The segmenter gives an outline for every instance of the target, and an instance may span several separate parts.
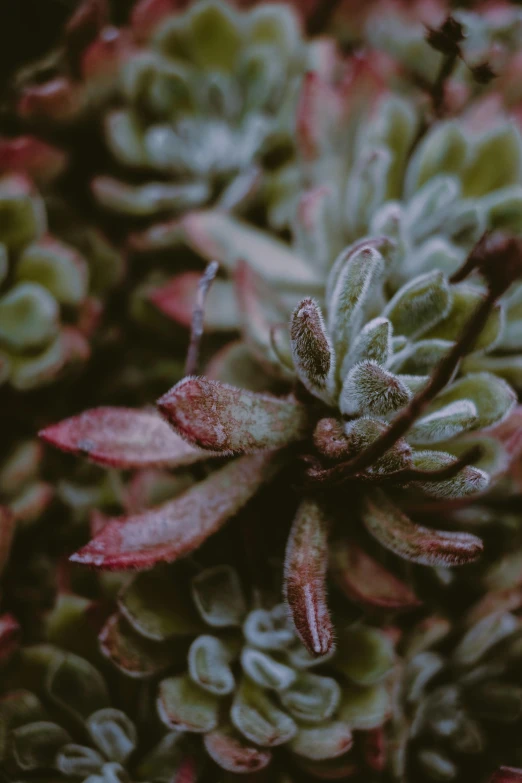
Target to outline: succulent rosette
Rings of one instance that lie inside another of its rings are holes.
[[[402,652],[404,668],[398,693],[390,744],[392,768],[396,779],[402,781],[417,780],[419,775],[428,780],[464,781],[471,779],[489,781],[494,769],[502,763],[520,764],[520,745],[518,741],[522,711],[522,692],[520,688],[520,599],[507,605],[502,594],[487,594],[461,618],[458,629],[444,616],[431,616],[422,621],[405,640]],[[500,772],[493,780],[504,780]]]
[[[95,231],[78,226],[76,233],[83,241],[85,252],[81,252],[75,244],[63,241],[49,232],[46,206],[42,197],[25,174],[13,173],[0,178],[0,212],[3,218],[0,233],[1,260],[0,327],[1,375],[3,381],[22,391],[50,382],[70,363],[88,358],[90,351],[90,338],[98,319],[103,295],[121,272],[120,255]]]

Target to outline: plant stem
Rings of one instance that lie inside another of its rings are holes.
[[[209,263],[198,284],[198,289],[195,307],[193,311],[192,320],[190,341],[185,366],[185,375],[187,376],[196,374],[198,369],[201,340],[203,334],[205,305],[208,293],[217,273],[219,267],[218,262],[214,260]]]

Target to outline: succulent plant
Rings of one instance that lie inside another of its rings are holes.
[[[125,673],[135,678],[149,678],[174,667],[174,674],[159,681],[157,705],[160,717],[168,729],[202,735],[206,752],[220,766],[229,772],[246,774],[265,768],[272,760],[272,750],[284,745],[302,770],[319,774],[322,762],[327,762],[327,769],[342,768],[355,762],[354,754],[348,754],[353,742],[352,731],[368,731],[380,728],[388,716],[389,688],[386,681],[394,666],[393,643],[384,632],[361,623],[339,623],[337,653],[314,659],[299,641],[285,607],[261,595],[250,609],[237,571],[225,564],[198,571],[189,582],[183,570],[164,566],[138,575],[119,593],[119,613],[110,617],[100,634],[101,650]]]
[[[427,617],[411,634],[404,644],[404,667],[392,733],[392,741],[395,778],[403,782],[416,779],[459,781],[469,780],[486,781],[500,763],[520,764],[520,748],[518,737],[522,715],[522,693],[520,689],[520,623],[517,614],[506,611],[487,594],[464,618],[463,631],[453,630],[451,622],[442,617]]]

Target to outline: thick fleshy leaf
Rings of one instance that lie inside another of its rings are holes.
[[[127,620],[140,635],[154,641],[164,641],[172,637],[191,636],[202,631],[204,626],[187,593],[187,580],[182,578],[180,574],[165,570],[158,567],[149,572],[138,574],[121,593],[118,599],[119,608]]]
[[[106,685],[104,680],[96,668],[86,660],[71,653],[59,654],[51,663],[45,677],[45,688],[46,696],[61,709],[69,713],[74,719],[83,721],[95,711],[108,706],[109,697]]]
[[[452,291],[444,275],[438,270],[416,278],[401,288],[389,303],[383,314],[392,323],[395,335],[404,335],[411,338],[426,331],[444,318],[450,310],[452,299]]]
[[[2,226],[1,235],[1,242],[10,250],[17,251],[42,235],[45,231],[47,226],[45,205],[43,200],[36,192],[33,185],[27,176],[17,174],[10,174],[0,178],[0,217]]]
[[[343,687],[341,704],[338,713],[338,719],[347,723],[353,730],[368,730],[376,728],[384,724],[389,714],[391,707],[391,702],[387,687],[382,684],[366,687],[348,684]]]
[[[0,300],[0,340],[9,348],[15,351],[24,351],[43,347],[56,336],[58,329],[59,310],[57,301],[46,288],[35,282],[22,282],[13,286]]]
[[[341,696],[341,689],[337,681],[332,678],[307,672],[300,674],[296,681],[280,695],[281,701],[286,710],[299,722],[310,723],[320,723],[331,718],[337,709]]]
[[[486,133],[475,143],[472,156],[466,167],[463,177],[463,191],[465,196],[481,196],[497,189],[518,183],[522,169],[522,142],[519,131],[515,123],[503,122]]]
[[[274,658],[260,650],[249,647],[244,647],[241,653],[241,663],[243,670],[251,680],[262,688],[279,691],[283,691],[293,684],[297,676],[295,670],[278,661]]]
[[[265,609],[255,609],[248,614],[243,626],[243,632],[248,643],[254,647],[267,651],[277,651],[286,650],[296,639],[288,614],[288,610],[284,604],[279,604],[270,611]]]
[[[516,403],[516,395],[509,385],[503,380],[489,373],[483,372],[468,375],[456,381],[439,394],[430,409],[438,410],[447,405],[463,399],[471,400],[476,407],[477,415],[476,429],[482,429],[499,423],[508,416]]]
[[[290,716],[277,707],[275,700],[268,694],[252,683],[245,679],[241,684],[236,694],[231,711],[231,718],[234,725],[246,739],[262,747],[274,747],[288,742],[297,734],[297,726]]]
[[[436,481],[424,481],[420,480],[412,482],[412,486],[417,486],[426,495],[437,498],[457,498],[470,496],[481,493],[488,487],[490,480],[488,474],[482,470],[473,466],[465,466],[453,478]],[[426,451],[413,451],[413,462],[416,469],[430,471],[442,469],[452,464],[456,459],[453,455],[440,451]]]
[[[430,340],[419,340],[410,344],[404,349],[397,352],[392,361],[390,368],[395,372],[416,375],[429,375],[442,358],[447,354],[454,344],[448,340],[436,339]]]
[[[277,470],[278,466],[272,455],[262,455],[248,456],[238,460],[215,472],[179,497],[155,509],[134,516],[111,519],[96,538],[71,557],[72,561],[108,570],[137,569],[145,570],[160,562],[172,562],[197,548],[233,516]]]
[[[31,281],[39,283],[51,293],[63,305],[78,305],[87,297],[88,287],[88,269],[87,262],[78,251],[51,237],[43,237],[38,241],[25,248],[19,258],[16,268],[16,279],[23,281]]]
[[[451,306],[447,314],[434,325],[422,334],[423,339],[439,339],[451,341],[457,340],[473,314],[483,301],[485,296],[484,292],[470,285],[465,283],[451,286]],[[476,339],[470,352],[491,349],[501,338],[504,326],[504,316],[501,304],[497,303],[493,308],[484,327]]]
[[[15,518],[10,509],[5,506],[0,506],[0,575],[8,560],[12,541],[14,535],[16,522]]]
[[[364,360],[372,361],[385,367],[391,354],[392,327],[390,321],[383,317],[379,317],[370,321],[363,327],[355,340],[353,345],[347,357],[347,362],[350,366]],[[342,375],[345,375],[343,367]]]
[[[169,666],[175,662],[175,646],[166,642],[156,642],[139,635],[125,620],[117,615],[113,615],[106,622],[99,635],[100,650],[112,663],[126,675],[138,679],[151,677],[166,670]],[[177,645],[179,649],[179,639]]]
[[[199,613],[206,624],[216,628],[240,627],[246,614],[246,604],[239,576],[233,568],[227,565],[222,565],[206,569],[196,576],[192,581],[192,597]]]
[[[344,380],[339,402],[339,406],[342,413],[347,415],[384,416],[405,406],[413,395],[410,390],[400,377],[386,370],[374,361],[365,361],[358,362],[350,371]]]
[[[297,290],[320,289],[321,282],[315,270],[283,243],[276,239],[223,212],[209,210],[189,214],[182,219],[182,225],[190,245],[205,258],[209,260],[215,259],[227,269],[232,272],[240,260],[244,260],[257,272],[267,280],[277,285],[297,288]]]
[[[95,744],[110,761],[125,763],[136,748],[138,739],[136,728],[127,715],[120,710],[112,708],[105,708],[90,715],[86,722],[86,726]]]
[[[219,698],[193,683],[188,676],[179,676],[165,679],[159,684],[158,711],[161,719],[168,728],[197,733],[204,733],[215,730],[218,724]]]
[[[155,412],[135,410],[130,408],[100,407],[85,412],[48,427],[38,434],[48,443],[64,451],[86,456],[92,461],[99,464],[123,468],[141,468],[166,465],[175,467],[192,464],[210,456],[208,452],[197,448],[189,444],[173,431],[165,421]]]
[[[56,768],[63,774],[67,776],[74,777],[88,778],[89,775],[94,775],[101,771],[105,761],[102,755],[97,751],[85,746],[70,743],[63,746],[56,755],[55,764]]]
[[[504,766],[497,770],[488,783],[522,783],[522,769],[518,769]]]
[[[208,186],[202,182],[196,182],[184,184],[172,184],[161,182],[153,182],[142,185],[130,185],[125,182],[106,176],[97,176],[92,180],[91,187],[95,199],[105,208],[122,215],[136,217],[153,217],[167,211],[182,210],[203,204],[209,196]]]
[[[285,558],[285,596],[298,634],[303,643],[310,652],[317,656],[327,654],[334,644],[332,624],[326,600],[326,576],[328,553],[327,526],[328,522],[321,507],[312,498],[302,501],[294,520],[288,541]]]
[[[333,721],[322,725],[311,727],[300,727],[297,735],[289,744],[290,749],[299,756],[315,761],[321,761],[338,757],[349,751],[353,743],[351,728],[347,722]]]
[[[185,439],[197,446],[226,454],[251,452],[280,448],[303,438],[308,429],[308,419],[306,407],[294,401],[281,399],[267,395],[256,394],[203,378],[190,377],[181,381],[157,401],[157,405],[162,413]]]
[[[452,781],[456,779],[458,771],[456,764],[450,758],[444,754],[428,748],[422,748],[418,753],[418,763],[423,773],[429,779],[443,781]]]
[[[67,156],[63,150],[50,145],[34,136],[27,135],[10,138],[1,138],[0,143],[0,172],[16,172],[27,175],[33,180],[41,184],[45,184],[53,180],[62,173],[67,164]]]
[[[222,640],[209,635],[203,635],[196,638],[190,648],[188,658],[189,673],[192,681],[203,689],[217,696],[224,696],[233,692],[235,685],[235,681],[230,665],[231,654],[230,650]]]
[[[262,750],[247,744],[243,738],[230,727],[222,727],[205,735],[204,740],[205,749],[216,764],[226,771],[237,774],[243,774],[254,773],[263,769],[271,762],[272,754],[267,750]]]
[[[383,422],[373,418],[361,417],[345,423],[344,430],[350,446],[350,453],[355,455],[368,446],[386,431],[387,425]],[[369,468],[369,472],[376,474],[384,474],[412,466],[412,449],[402,437],[381,457]]]
[[[365,497],[362,514],[363,521],[367,529],[383,546],[408,560],[424,565],[445,567],[455,565],[460,565],[471,562],[479,557],[483,547],[481,540],[474,535],[458,532],[433,530],[414,523],[379,490],[374,490],[370,496]]]
[[[52,769],[55,757],[61,747],[71,742],[71,738],[65,729],[54,723],[43,721],[39,721],[21,726],[13,730],[10,735],[10,748],[13,758],[20,770],[27,772],[45,769]]]
[[[220,350],[215,353],[209,363],[205,368],[204,373],[207,378],[226,384],[256,392],[263,392],[270,391],[275,384],[275,380],[267,375],[262,364],[256,358],[248,345],[241,340],[229,342]]]
[[[478,416],[476,406],[470,399],[459,399],[434,412],[418,419],[408,433],[408,440],[414,444],[426,444],[440,442],[451,438],[459,434],[475,428],[478,421]]]
[[[363,626],[355,626],[344,629],[340,633],[338,643],[338,652],[334,660],[334,666],[354,683],[363,686],[373,685],[381,681],[392,669],[395,661],[393,645],[390,639],[381,631],[377,629]]]
[[[290,328],[293,361],[300,379],[306,388],[312,393],[328,402],[330,398],[327,386],[334,367],[335,359],[330,341],[326,331],[323,316],[318,304],[312,299],[307,298],[301,301],[292,314]]]
[[[519,628],[519,621],[514,614],[497,612],[480,620],[467,631],[453,652],[453,661],[460,666],[473,666],[499,641],[509,636]]]
[[[186,327],[190,327],[201,275],[191,272],[186,272],[169,280],[148,292],[148,298],[164,315]],[[220,279],[214,281],[209,291],[204,310],[204,324],[205,332],[214,331],[228,331],[237,329],[239,325],[239,316],[237,310],[236,298],[232,283]]]
[[[488,217],[488,225],[494,230],[498,230],[511,231],[518,234],[522,231],[522,187],[519,184],[499,190],[494,191],[480,201]]]
[[[337,586],[352,600],[365,606],[393,610],[408,609],[418,606],[421,602],[411,588],[369,555],[353,541],[343,540],[334,542],[330,558],[330,571]]]

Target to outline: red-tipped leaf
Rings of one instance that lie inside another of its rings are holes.
[[[270,750],[262,748],[256,748],[233,730],[228,728],[220,728],[205,735],[204,740],[205,749],[212,759],[223,769],[229,772],[237,774],[253,773],[265,768],[270,762],[272,757]]]
[[[500,767],[495,773],[490,780],[489,783],[522,783],[522,769],[507,767]]]
[[[245,457],[230,463],[173,500],[141,514],[109,520],[97,537],[70,558],[73,562],[108,570],[123,570],[127,569],[146,570],[161,562],[172,562],[196,549],[234,515],[277,470],[278,465],[271,454]]]
[[[479,557],[483,549],[483,543],[478,537],[464,532],[444,531],[428,528],[413,522],[379,490],[375,489],[372,493],[367,495],[364,501],[362,516],[366,528],[383,546],[405,559],[422,565],[447,567],[461,565],[474,561]]]
[[[313,499],[307,499],[302,502],[292,526],[287,546],[285,560],[285,597],[291,612],[296,629],[303,643],[312,654],[319,656],[327,654],[334,644],[332,624],[326,600],[326,577],[328,553],[327,521],[321,508]]]
[[[294,401],[251,392],[201,377],[189,377],[181,381],[159,400],[157,404],[160,411],[186,440],[198,447],[227,454],[255,452],[280,448],[303,438],[308,430],[308,419],[306,407]]]
[[[86,456],[92,461],[99,464],[123,468],[136,468],[189,465],[209,457],[209,453],[196,448],[188,443],[175,433],[164,420],[155,412],[113,407],[99,407],[62,421],[43,430],[39,434],[44,441],[64,451]]]

